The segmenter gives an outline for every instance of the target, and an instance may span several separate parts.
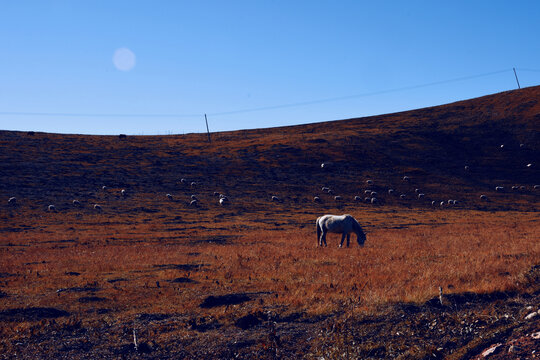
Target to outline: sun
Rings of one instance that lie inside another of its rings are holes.
[[[126,48],[119,48],[115,50],[113,57],[113,63],[116,68],[121,71],[125,71],[126,72],[131,70],[135,67],[136,61],[136,57],[134,53],[130,49]]]

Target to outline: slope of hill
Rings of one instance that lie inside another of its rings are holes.
[[[513,345],[515,354],[527,358],[538,344],[539,316],[528,318],[540,300],[540,226],[538,216],[540,173],[540,86],[435,107],[378,116],[287,127],[214,133],[210,144],[205,134],[158,136],[96,136],[0,131],[0,358],[343,358],[344,354],[360,358],[470,358],[497,342],[500,357]],[[329,236],[329,248],[316,248],[314,219],[324,213],[353,213],[368,233],[365,247],[336,248],[336,235]],[[219,192],[231,199],[227,207],[218,204]],[[189,206],[193,194],[200,200],[197,207]],[[442,305],[438,300],[439,287],[444,292]]]
[[[206,134],[131,137],[68,135],[36,133],[0,132],[0,145],[3,150],[0,156],[0,192],[3,197],[16,196],[33,199],[47,204],[63,196],[67,199],[75,194],[91,192],[105,185],[115,188],[127,188],[131,191],[163,193],[178,191],[178,181],[182,178],[200,182],[204,188],[227,192],[236,199],[254,194],[275,195],[289,199],[296,203],[309,200],[325,186],[340,190],[335,194],[345,196],[348,200],[366,188],[365,180],[374,179],[376,189],[391,188],[409,195],[412,187],[402,183],[403,176],[410,176],[413,186],[420,187],[427,200],[458,198],[469,206],[521,208],[536,203],[536,197],[531,196],[531,187],[540,181],[538,161],[540,157],[540,87],[534,87],[436,107],[379,116],[290,127],[218,133],[213,134],[213,143],[207,143]],[[496,198],[495,186],[503,186],[508,191],[513,186],[526,186],[519,198],[482,204],[478,199],[481,192]],[[379,194],[395,204],[413,206],[417,203],[403,203]],[[330,166],[321,170],[322,162]]]

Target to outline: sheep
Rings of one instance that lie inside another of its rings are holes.
[[[13,206],[17,204],[17,200],[16,197],[10,197],[8,200],[8,204]]]
[[[360,201],[363,199],[359,196],[355,196],[354,199],[356,201]]]
[[[540,185],[535,185],[534,184],[533,189],[536,190],[540,189]]]
[[[102,188],[103,191],[106,191],[107,190],[107,186],[103,185]]]
[[[313,198],[314,203],[315,202],[320,202],[321,201],[320,197],[316,196]]]
[[[94,204],[94,209],[98,211],[99,212],[103,211],[102,210],[102,207],[98,204]]]
[[[369,197],[365,197],[364,200],[366,203],[370,203],[371,202],[371,198]]]
[[[329,194],[333,194],[335,192],[333,190],[329,189],[328,189],[327,193]]]
[[[221,206],[225,206],[228,202],[228,198],[227,197],[223,197],[219,199],[219,203]]]
[[[189,205],[191,207],[197,207],[198,205],[198,201],[196,200],[192,200]]]
[[[464,165],[464,170],[467,171],[469,171],[470,167],[466,165],[465,167]]]
[[[453,203],[453,199],[452,201],[451,199],[447,201],[448,206],[449,205],[452,205]]]
[[[363,192],[366,194],[371,194],[372,190],[368,190],[370,189],[366,190]]]
[[[486,201],[488,200],[487,196],[483,194],[481,196],[480,194],[480,199]]]
[[[407,182],[411,180],[410,179],[408,176],[404,176],[403,179],[403,181]]]
[[[48,206],[48,211],[52,212],[56,212],[56,208],[55,206],[51,204],[51,205]]]
[[[440,203],[440,207],[444,207],[445,203],[446,202],[442,201]]]
[[[517,186],[512,186],[512,190],[516,190],[520,187]]]
[[[415,191],[416,194],[419,194],[420,193],[420,189],[416,188]]]
[[[227,196],[225,195],[220,193],[219,196],[219,198],[224,198]]]
[[[533,165],[534,164],[530,163],[526,165],[527,168],[531,168]]]
[[[273,195],[271,198],[271,201],[274,202],[280,202],[280,198],[276,197],[278,196]]]
[[[389,195],[393,195],[394,191],[393,189],[389,189],[388,192]]]
[[[525,146],[526,145],[522,143],[518,146],[521,148],[524,148]]]
[[[436,201],[432,201],[431,204],[433,206],[437,205],[436,204]]]
[[[78,207],[82,206],[81,205],[81,203],[77,200],[73,200],[72,202],[73,206]]]
[[[190,187],[192,188],[197,186],[198,184],[195,182],[191,182]]]
[[[122,197],[126,197],[127,195],[127,193],[125,189],[122,189],[121,192],[120,191]]]
[[[500,186],[496,186],[495,189],[496,191],[501,192],[504,190],[504,187]]]
[[[373,197],[370,199],[371,204],[376,204],[378,202],[377,198]]]
[[[321,190],[321,191],[326,192],[330,190],[328,187],[323,186]]]
[[[366,180],[366,183],[369,185],[373,185],[373,181],[371,180]]]
[[[173,199],[173,195],[169,194],[166,194],[166,197],[170,200],[172,201]]]
[[[453,205],[458,205],[458,201],[457,200],[453,200]]]
[[[373,191],[369,194],[373,197],[375,197],[379,194],[377,192]]]
[[[425,195],[426,194],[420,193],[418,195],[418,199],[422,199]]]
[[[522,191],[526,190],[525,186],[520,186],[519,190],[520,189]]]
[[[191,195],[191,199],[194,200],[198,200],[198,199],[196,195]]]
[[[500,144],[500,149],[504,149],[505,145],[503,143],[501,146]]]
[[[400,199],[405,199],[406,197],[406,195],[405,194],[401,194],[400,197]]]
[[[220,195],[220,193],[215,191],[213,194],[213,196],[215,196],[219,197]]]
[[[341,201],[342,199],[342,197],[338,195],[334,197],[334,200],[337,201]]]

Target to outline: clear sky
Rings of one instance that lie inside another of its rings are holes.
[[[211,131],[282,126],[388,113],[447,103],[517,88],[512,67],[516,68],[522,88],[540,84],[540,1],[506,1],[492,0],[442,1],[282,0],[150,1],[0,0],[0,129],[92,134],[177,134],[206,131],[203,115],[207,113]]]

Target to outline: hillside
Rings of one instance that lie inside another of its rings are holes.
[[[291,358],[436,358],[469,359],[500,342],[494,357],[504,357],[513,345],[516,356],[527,358],[539,347],[540,257],[540,188],[540,120],[540,85],[435,107],[384,115],[287,127],[214,133],[210,144],[206,134],[155,136],[99,136],[0,131],[0,359],[164,358]],[[368,235],[363,247],[337,248],[339,234],[328,234],[328,248],[316,247],[315,218],[325,213],[352,213]],[[231,200],[225,207],[217,203],[220,192]],[[189,206],[193,195],[198,198],[198,206]]]
[[[218,133],[212,134],[213,143],[207,144],[206,134],[159,136],[132,136],[122,139],[115,136],[95,136],[13,132],[0,132],[0,194],[5,198],[12,196],[30,199],[45,206],[51,203],[59,204],[78,194],[91,198],[91,194],[104,185],[114,188],[125,188],[129,191],[161,194],[178,192],[178,181],[182,178],[199,182],[205,191],[220,191],[228,193],[233,199],[266,198],[272,193],[296,204],[310,202],[312,197],[320,194],[322,185],[334,189],[348,201],[363,190],[367,179],[373,179],[377,190],[392,188],[411,196],[412,187],[420,187],[427,200],[444,200],[456,198],[469,207],[488,207],[533,208],[538,198],[531,194],[531,187],[540,181],[540,170],[536,162],[540,157],[540,86],[435,107],[387,115],[280,128]],[[518,196],[509,198],[495,195],[495,186],[504,186],[507,191],[514,185],[527,187]],[[404,206],[418,206],[413,202],[400,202],[378,193],[382,200]],[[487,205],[479,201],[479,193],[484,193],[494,200]],[[402,178],[406,175],[411,178],[411,184],[404,184]],[[329,167],[321,169],[321,163],[330,163]]]

